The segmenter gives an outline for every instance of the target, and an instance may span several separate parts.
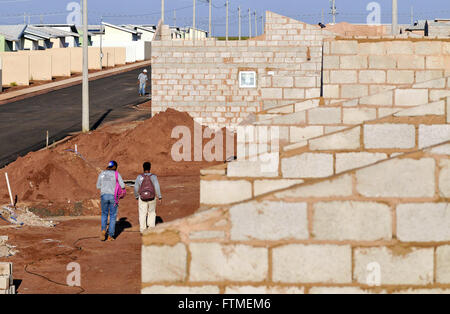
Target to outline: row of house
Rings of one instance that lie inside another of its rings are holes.
[[[32,50],[41,50],[53,48],[77,47],[82,46],[83,34],[82,27],[68,24],[37,24],[33,25],[0,25],[0,52],[5,51]],[[145,42],[152,41],[157,29],[156,25],[116,25],[104,22],[100,25],[92,25],[88,26],[88,38],[90,46],[100,46],[103,42],[107,45],[110,43],[127,45],[134,42]],[[204,39],[208,36],[207,32],[199,29],[172,27],[172,38],[177,39],[191,39],[195,36],[198,39]]]

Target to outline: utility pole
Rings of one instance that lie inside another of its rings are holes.
[[[192,36],[192,40],[196,41],[195,40],[195,36],[196,38],[195,34],[196,22],[196,0],[193,0],[193,25]]]
[[[228,42],[229,38],[229,0],[227,0],[226,3],[226,39]]]
[[[176,15],[176,9],[174,9],[174,27],[176,27],[177,18]]]
[[[255,21],[255,36],[258,36],[258,31],[257,18],[257,14],[256,9],[254,13]]]
[[[26,13],[24,13],[24,25],[28,24],[26,22]]]
[[[260,18],[261,18],[261,34],[263,35],[265,34],[264,25],[264,18],[262,14]]]
[[[212,35],[212,1],[214,0],[209,0],[209,36],[211,39]]]
[[[394,35],[394,36],[398,34],[398,4],[397,0],[392,0],[392,35]]]
[[[333,25],[336,24],[336,19],[337,11],[336,7],[335,0],[330,0],[332,4],[331,10],[332,20]]]
[[[88,68],[88,13],[87,0],[83,0],[83,9],[82,7],[83,15],[83,73],[82,96],[82,129],[83,133],[89,132],[90,127],[89,124],[89,91]]]
[[[101,16],[100,33],[100,65],[103,70],[103,51],[102,36],[103,20],[103,16]]]
[[[238,13],[239,27],[239,40],[241,40],[242,33],[241,20],[241,8],[239,5],[238,9]]]
[[[251,15],[251,11],[252,10],[248,9],[249,25],[249,38],[252,38],[252,26]]]
[[[161,0],[161,19],[163,25],[165,21],[165,0]]]
[[[411,25],[414,25],[414,8],[415,7],[411,6]]]

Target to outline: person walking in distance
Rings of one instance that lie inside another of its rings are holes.
[[[141,233],[145,231],[150,228],[154,228],[156,225],[156,207],[157,203],[156,198],[160,199],[159,200],[159,204],[162,204],[162,197],[158,180],[157,176],[151,173],[151,163],[146,161],[143,165],[144,173],[138,176],[135,183],[134,193],[137,200],[138,200],[140,229]]]
[[[97,183],[97,187],[101,192],[101,230],[100,241],[106,241],[108,216],[109,216],[109,232],[108,241],[113,241],[114,239],[119,199],[125,197],[125,185],[121,176],[117,170],[118,166],[117,162],[111,160],[106,170],[100,173]]]
[[[145,96],[146,94],[146,84],[148,80],[148,76],[147,73],[148,73],[147,69],[144,69],[142,73],[138,76],[139,90],[139,96]]]

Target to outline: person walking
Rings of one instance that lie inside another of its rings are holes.
[[[97,187],[101,192],[101,230],[100,241],[106,241],[108,217],[109,215],[109,232],[108,241],[112,241],[114,240],[118,206],[118,199],[117,195],[118,186],[125,191],[125,184],[120,174],[117,170],[118,166],[117,162],[111,160],[106,170],[100,173],[97,182]]]
[[[138,77],[139,87],[139,96],[145,96],[146,94],[146,84],[148,80],[148,76],[147,73],[148,73],[147,69],[144,69],[142,73],[140,73]]]
[[[138,200],[140,231],[142,233],[146,230],[150,228],[154,228],[156,225],[156,207],[157,203],[156,198],[160,199],[159,200],[159,204],[162,204],[162,197],[160,187],[157,176],[151,173],[151,163],[146,161],[143,165],[144,173],[138,176],[135,183],[134,193],[137,200]]]

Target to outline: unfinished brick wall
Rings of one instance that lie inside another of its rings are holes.
[[[12,263],[0,263],[0,295],[5,294],[15,294],[15,287],[13,283],[13,267]]]
[[[215,208],[160,227],[144,235],[142,253],[142,293],[384,293],[450,293],[450,267],[448,262],[450,251],[449,213],[450,181],[450,144],[446,143],[420,152],[408,154],[364,168],[274,193],[232,206]]]
[[[202,170],[200,195],[202,204],[211,205],[228,204],[250,199],[260,195],[319,178],[329,177],[346,171],[365,166],[405,153],[417,151],[450,140],[450,125],[446,113],[446,108],[450,102],[450,97],[439,101],[403,110],[383,118],[365,122],[357,126],[349,126],[326,135],[320,136],[324,126],[291,127],[290,132],[298,132],[298,136],[311,137],[295,144],[282,147],[279,151],[271,152],[268,144],[267,151],[275,154],[272,159],[276,168],[270,171],[266,171],[267,160],[260,158],[256,160],[240,160],[210,169]],[[240,145],[250,145],[238,139],[238,150]],[[222,194],[224,190],[233,192],[226,195]],[[253,131],[258,132],[258,128]]]
[[[233,127],[240,123],[251,113],[255,113],[263,109],[290,103],[301,99],[320,97],[322,53],[323,38],[331,35],[318,27],[306,24],[269,12],[266,18],[266,38],[242,41],[190,40],[172,40],[164,37],[164,27],[161,27],[161,40],[152,42],[152,112],[155,114],[169,108],[187,112],[199,121],[211,127]],[[257,75],[257,88],[239,88],[239,71],[255,71]]]
[[[450,41],[445,39],[351,39],[340,38],[336,40],[329,40],[324,42],[323,85],[323,96],[328,99],[328,103],[336,102],[343,99],[351,99],[374,94],[390,88],[410,85],[444,77],[450,75]]]

